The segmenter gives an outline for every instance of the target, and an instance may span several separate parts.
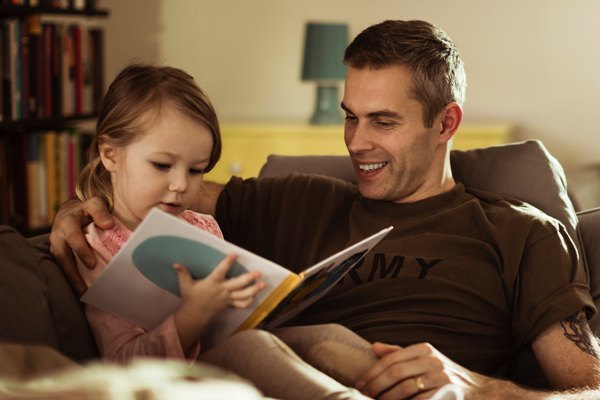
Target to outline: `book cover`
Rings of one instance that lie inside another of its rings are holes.
[[[234,253],[239,257],[227,276],[236,276],[248,271],[261,271],[266,288],[258,293],[251,306],[244,309],[228,308],[216,316],[202,337],[203,346],[210,347],[239,330],[257,327],[266,319],[271,327],[292,317],[319,299],[334,285],[373,247],[393,228],[387,228],[329,257],[298,275],[279,265],[208,233],[158,209],[153,209],[133,233],[130,238],[112,260],[98,279],[82,297],[82,301],[132,322],[146,329],[152,329],[178,309],[181,303],[177,275],[172,266],[175,262],[185,265],[196,279],[205,278],[227,254]]]

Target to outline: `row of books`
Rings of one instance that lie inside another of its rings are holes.
[[[91,114],[97,111],[103,95],[103,52],[104,42],[103,29],[96,27],[88,27],[72,23],[41,22],[39,15],[33,15],[22,19],[15,18],[0,21],[0,74],[2,78],[0,101],[0,121],[11,121],[66,117],[70,116]]]
[[[29,7],[35,8],[36,7],[53,8],[65,10],[75,10],[94,9],[96,5],[96,0],[0,0],[0,5],[12,6]]]
[[[89,133],[71,129],[62,131],[39,131],[4,135],[0,140],[0,160],[5,168],[4,174],[0,173],[0,181],[4,178],[4,188],[0,188],[4,193],[1,202],[8,206],[1,209],[9,211],[2,222],[28,230],[46,227],[50,225],[59,206],[69,199],[76,197],[75,184],[82,167],[87,161],[87,153],[92,137]]]

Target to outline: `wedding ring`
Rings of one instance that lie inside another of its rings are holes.
[[[425,389],[425,385],[421,376],[414,378],[418,391],[424,391]]]

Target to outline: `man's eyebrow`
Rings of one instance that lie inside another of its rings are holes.
[[[341,101],[340,106],[344,111],[348,113],[353,114],[351,110],[342,102]]]
[[[389,110],[379,110],[381,111],[376,111],[368,113],[367,116],[369,118],[374,118],[383,117],[397,119],[404,119],[401,115],[396,112]],[[348,113],[353,114],[355,114],[342,102],[341,104],[341,108]]]

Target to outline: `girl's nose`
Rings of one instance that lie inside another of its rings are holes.
[[[187,189],[188,183],[187,178],[187,174],[183,173],[173,173],[172,178],[169,185],[169,191],[176,192],[185,192]]]

